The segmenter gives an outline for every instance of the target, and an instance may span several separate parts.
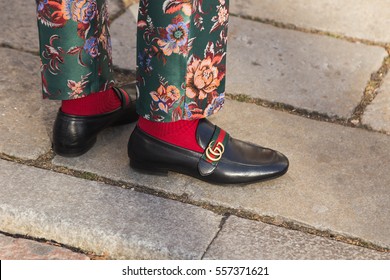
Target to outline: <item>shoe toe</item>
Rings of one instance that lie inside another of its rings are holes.
[[[272,149],[273,155],[274,153],[273,159],[269,164],[269,169],[270,169],[269,173],[270,177],[274,177],[282,175],[287,172],[289,165],[289,161],[287,157],[283,154],[277,151],[273,151]]]
[[[249,183],[274,178],[282,175],[286,173],[289,166],[289,162],[286,156],[277,151],[241,141],[237,140],[231,141],[225,158],[220,163],[219,168],[217,168],[216,173],[219,173],[218,180],[223,181],[226,183]]]

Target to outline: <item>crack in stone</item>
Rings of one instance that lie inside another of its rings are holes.
[[[356,117],[357,116],[353,115],[349,118],[344,118],[336,116],[332,116],[314,111],[310,111],[305,109],[298,108],[291,105],[279,102],[272,102],[259,98],[255,98],[245,94],[235,94],[225,93],[226,97],[232,100],[239,102],[258,105],[259,106],[277,111],[288,113],[296,116],[303,117],[308,119],[341,125],[347,127],[363,129],[372,132],[384,134],[388,135],[388,133],[384,131],[379,131],[361,123],[360,121],[356,122]],[[364,111],[359,113],[360,119],[364,112]],[[363,108],[365,109],[368,104]],[[353,110],[356,111],[356,108]]]
[[[389,47],[390,44],[385,42],[378,42],[366,39],[357,38],[333,32],[320,30],[318,29],[301,27],[294,24],[289,23],[285,23],[270,19],[266,18],[261,18],[253,16],[236,14],[231,12],[230,15],[240,18],[274,26],[275,27],[289,30],[293,30],[309,34],[321,35],[354,43],[358,42],[366,45],[373,46],[377,46],[385,48]]]
[[[370,105],[378,94],[379,89],[383,83],[384,79],[389,71],[390,67],[390,47],[387,47],[386,50],[389,55],[384,60],[380,68],[376,72],[372,73],[370,78],[365,89],[361,100],[359,104],[355,108],[351,116],[348,121],[354,123],[367,129],[373,130],[367,126],[362,125],[362,118],[366,109],[368,105]],[[386,134],[388,133],[381,131],[377,131]]]
[[[203,260],[206,254],[209,250],[211,246],[218,237],[224,226],[227,220],[230,216],[230,215],[225,213],[222,218],[219,226],[219,230],[216,233],[214,237],[208,245],[203,254],[202,255],[201,260]]]
[[[330,116],[326,114],[299,108],[285,103],[268,101],[260,98],[251,97],[250,95],[242,94],[236,94],[226,93],[226,97],[232,100],[244,103],[254,104],[262,107],[284,112],[314,120],[339,124],[344,126],[348,126],[355,127],[354,123],[349,123],[347,119],[336,116]]]
[[[103,255],[97,255],[91,252],[88,252],[83,250],[79,248],[73,247],[65,244],[59,243],[54,240],[49,240],[42,238],[33,237],[28,235],[16,234],[12,234],[7,232],[1,231],[0,230],[0,234],[13,238],[31,240],[31,241],[35,241],[39,243],[58,247],[61,248],[67,249],[75,253],[81,254],[85,255],[92,260],[104,260],[109,259],[107,256]]]
[[[12,45],[13,44],[5,43],[0,43],[0,48],[4,48],[18,51],[30,54],[35,56],[39,56],[39,51],[35,51],[27,50],[22,48],[18,48]]]

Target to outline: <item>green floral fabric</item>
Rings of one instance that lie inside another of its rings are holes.
[[[222,109],[224,99],[226,66],[226,51],[228,20],[228,0],[140,0],[137,28],[137,85],[139,96],[137,103],[137,113],[150,120],[166,122],[196,119],[206,117]],[[102,0],[37,0],[37,10],[40,39],[40,51],[42,63],[42,86],[44,98],[63,100],[84,97],[91,93],[105,90],[114,84],[111,55],[111,44],[108,26],[108,15],[106,1]]]
[[[218,111],[222,107],[224,99],[226,64],[226,49],[228,18],[228,0],[141,0],[138,19],[137,50],[137,79],[140,95],[137,108],[139,114],[150,120],[167,122],[171,121],[196,119],[206,117]]]
[[[37,10],[39,37],[40,44],[42,87],[44,98],[63,100],[81,98],[91,93],[106,90],[114,84],[111,54],[111,44],[108,26],[108,14],[106,1],[102,0],[37,0]]]

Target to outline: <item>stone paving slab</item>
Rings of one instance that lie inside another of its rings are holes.
[[[89,152],[81,157],[72,159],[56,156],[53,162],[58,165],[65,166],[78,170],[88,171],[110,178],[123,181],[176,195],[184,195],[193,200],[269,216],[286,221],[291,221],[320,230],[329,231],[347,236],[356,237],[390,249],[390,188],[390,173],[388,172],[390,148],[390,138],[385,135],[307,119],[245,103],[228,101],[223,110],[211,120],[228,131],[232,136],[279,150],[289,157],[291,164],[289,172],[279,179],[254,184],[243,187],[234,186],[226,187],[207,184],[183,175],[171,173],[167,176],[153,176],[139,173],[130,169],[127,154],[127,141],[133,126],[126,126],[108,130],[101,134],[95,147]]]
[[[37,56],[5,48],[0,48],[0,58],[2,62],[0,69],[0,153],[5,153],[9,155],[27,159],[35,159],[50,150],[51,144],[49,134],[46,128],[52,125],[58,107],[55,102],[51,102],[43,101],[41,96],[39,67],[40,63]]]
[[[18,49],[37,52],[39,47],[38,42],[38,33],[36,15],[36,6],[34,1],[30,0],[15,0],[11,1],[1,1],[0,4],[0,44],[4,44]]]
[[[110,17],[112,17],[119,13],[121,11],[123,3],[122,0],[107,0],[108,9]]]
[[[31,240],[11,237],[0,234],[0,259],[3,260],[89,260],[89,257],[83,254],[72,252],[71,250],[60,247]]]
[[[114,259],[200,259],[218,230],[221,216],[201,208],[125,189],[26,166],[0,160],[0,230],[12,234],[19,234],[42,238],[110,257]]]
[[[310,34],[278,28],[272,26],[238,18],[231,17],[229,35],[230,41],[227,66],[227,92],[237,94],[246,94],[252,97],[289,104],[299,108],[322,113],[331,116],[335,115],[346,118],[350,117],[354,109],[359,103],[371,74],[379,69],[387,53],[381,48],[352,43],[324,36]]]
[[[138,0],[122,0],[123,3],[126,8],[130,6],[138,3],[140,1]]]
[[[376,130],[385,132],[390,135],[390,76],[387,76],[384,81],[384,84],[379,88],[378,94],[370,105],[366,109],[363,116],[362,121],[363,124],[367,125]]]
[[[328,260],[342,259],[353,260],[359,260],[363,259],[370,260],[390,260],[390,253],[384,253],[327,239],[317,236],[266,224],[259,222],[242,219],[231,215],[227,220],[218,236],[213,242],[205,255],[204,259],[245,259],[276,260],[309,260],[313,259]]]
[[[229,45],[227,71],[227,93],[244,94],[274,102],[280,102],[311,111],[315,111],[331,116],[350,117],[354,109],[359,103],[371,74],[379,69],[387,53],[382,48],[352,43],[324,36],[310,34],[278,28],[268,25],[231,16],[229,35],[230,41]],[[136,50],[134,16],[130,13],[130,9],[115,21],[112,27],[113,39],[113,57],[115,65],[124,69],[135,70],[135,54]]]
[[[137,30],[136,25],[136,21],[134,15],[132,6],[127,9],[125,13],[123,14],[112,23],[110,28],[111,38],[113,50],[113,64],[118,67],[124,69],[128,69],[135,70],[136,66],[136,34]]]
[[[390,42],[390,34],[386,28],[390,23],[388,12],[390,8],[390,2],[381,0],[345,0],[341,1],[335,0],[318,0],[314,1],[298,0],[236,0],[231,2],[231,13],[264,19],[269,19],[288,24],[293,24],[297,26],[312,29],[310,28],[342,34],[353,37],[375,41],[384,42]]]

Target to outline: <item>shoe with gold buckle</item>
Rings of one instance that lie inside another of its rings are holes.
[[[134,169],[150,173],[166,173],[170,171],[176,172],[191,176],[210,183],[217,184],[243,184],[256,182],[277,177],[286,173],[288,169],[289,163],[288,158],[279,152],[253,144],[238,140],[231,137],[222,129],[214,125],[205,119],[199,121],[197,132],[197,139],[198,143],[204,150],[203,154],[173,145],[160,140],[149,135],[136,127],[131,136],[128,145],[128,153],[130,160],[130,166]]]

